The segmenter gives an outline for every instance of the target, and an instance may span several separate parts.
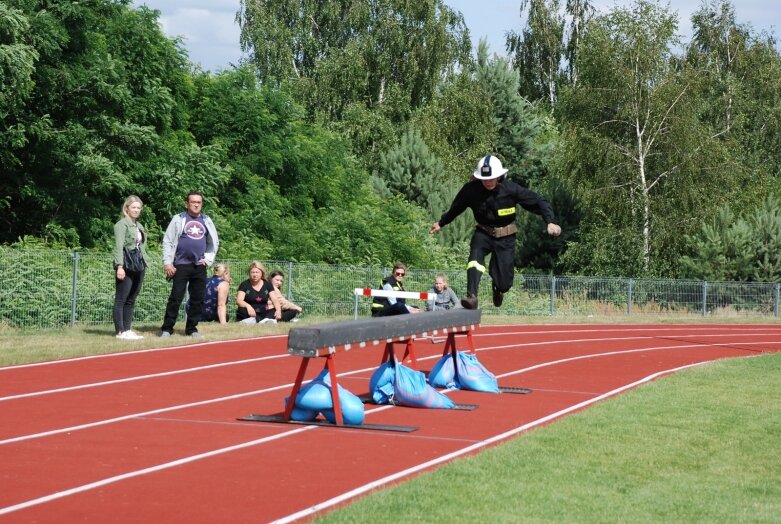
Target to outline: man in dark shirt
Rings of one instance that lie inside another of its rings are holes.
[[[496,156],[487,155],[478,161],[476,169],[473,174],[474,179],[466,183],[457,194],[450,208],[430,229],[431,234],[436,233],[470,207],[478,224],[471,239],[469,261],[467,267],[467,296],[460,301],[466,309],[476,309],[478,305],[477,296],[480,280],[485,271],[484,262],[486,255],[491,254],[489,273],[493,282],[493,304],[498,307],[502,304],[504,295],[513,285],[516,235],[516,205],[542,216],[547,225],[547,234],[557,237],[561,232],[560,226],[556,224],[553,210],[549,203],[532,191],[504,178],[507,171]]]
[[[185,200],[186,211],[173,217],[165,233],[163,240],[163,263],[167,278],[172,281],[172,285],[161,330],[161,337],[171,337],[185,292],[189,291],[190,298],[187,308],[187,320],[184,334],[197,338],[201,336],[197,329],[201,314],[201,306],[205,291],[207,266],[213,264],[219,245],[219,241],[216,229],[211,219],[201,212],[203,205],[203,195],[199,192],[190,192]]]

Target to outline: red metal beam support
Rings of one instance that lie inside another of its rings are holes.
[[[395,349],[394,344],[401,343],[405,343],[405,352],[400,362],[405,363],[408,356],[411,362],[409,367],[415,370],[418,370],[417,363],[417,359],[414,350],[413,336],[404,340],[395,341],[391,340],[387,340],[381,361],[381,364],[388,362],[395,356]]]
[[[443,352],[443,356],[449,353],[452,355],[454,369],[456,381],[458,377],[458,360],[457,355],[458,351],[456,347],[455,338],[456,335],[466,335],[468,348],[469,352],[474,355],[475,351],[474,343],[471,330],[469,328],[464,331],[456,331],[448,333]]]
[[[309,358],[303,357],[292,390],[286,405],[284,416],[285,420],[290,420],[292,412],[298,392],[300,391],[304,376],[309,362]]]
[[[335,419],[335,423],[340,426],[344,424],[339,396],[338,393],[338,386],[337,375],[335,365],[335,359],[333,354],[331,354],[326,357],[326,366],[329,372],[331,384],[331,393]]]

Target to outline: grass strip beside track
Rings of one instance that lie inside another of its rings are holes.
[[[174,336],[164,339],[159,337],[160,331],[159,327],[149,326],[134,326],[133,330],[144,336],[144,340],[136,341],[117,340],[112,326],[78,326],[74,328],[68,328],[44,330],[8,330],[0,331],[0,366],[7,366],[62,359],[184,345],[198,343],[240,339],[272,335],[286,334],[291,326],[303,324],[269,324],[247,325],[233,322],[226,325],[210,323],[201,323],[199,330],[204,336],[198,340],[182,335],[183,325],[179,326]],[[321,323],[327,320],[319,319]]]
[[[471,457],[454,462],[392,488],[380,490],[346,507],[319,518],[317,522],[741,522],[776,523],[781,510],[781,352],[752,358],[725,360],[690,369],[649,384]]]

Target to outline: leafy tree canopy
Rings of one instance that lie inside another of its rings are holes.
[[[3,116],[4,153],[0,156],[3,172],[0,189],[8,209],[0,219],[0,241],[9,242],[25,234],[42,235],[54,224],[78,244],[91,247],[103,237],[118,214],[119,204],[128,193],[142,193],[144,176],[149,170],[149,158],[155,158],[163,145],[160,135],[175,129],[186,121],[185,102],[190,94],[186,58],[177,44],[163,37],[156,23],[156,14],[146,9],[128,10],[127,1],[94,0],[49,2],[26,0],[4,1],[0,14],[6,27],[29,28],[23,32],[6,30],[4,39],[19,47],[16,73],[15,102]]]
[[[268,83],[290,83],[299,100],[303,102],[311,115],[318,115],[325,120],[341,119],[345,109],[354,101],[369,107],[381,105],[392,99],[399,108],[418,108],[429,100],[444,76],[453,73],[459,64],[467,63],[470,49],[469,36],[461,14],[452,10],[441,0],[376,0],[357,2],[350,0],[272,0],[250,1],[242,0],[239,15],[242,48],[248,51],[261,79]]]

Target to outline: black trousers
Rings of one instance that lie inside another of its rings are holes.
[[[172,288],[169,297],[161,331],[173,332],[181,304],[184,298],[185,292],[189,292],[189,301],[187,307],[187,317],[185,329],[185,334],[189,335],[196,331],[201,317],[202,302],[205,294],[206,276],[206,266],[193,264],[175,265],[176,271],[172,279]]]
[[[141,289],[144,278],[145,271],[137,272],[125,271],[126,276],[123,280],[115,279],[115,299],[113,311],[113,317],[116,333],[118,334],[131,329],[135,303],[137,297]]]
[[[286,310],[282,310],[280,322],[289,322],[298,315],[298,311],[290,309]],[[265,316],[262,318],[269,318],[273,319],[275,316],[275,309],[271,309],[267,310]]]
[[[405,304],[400,302],[396,302],[395,304],[386,304],[382,309],[378,309],[372,310],[372,316],[375,317],[392,316],[402,314],[408,314],[409,312]]]
[[[484,262],[487,255],[491,254],[488,272],[493,282],[493,287],[502,293],[506,292],[512,287],[514,278],[514,264],[516,235],[512,234],[501,238],[495,238],[478,228],[473,235],[470,245],[470,252],[467,273],[467,294],[477,296],[482,275],[485,271]]]

